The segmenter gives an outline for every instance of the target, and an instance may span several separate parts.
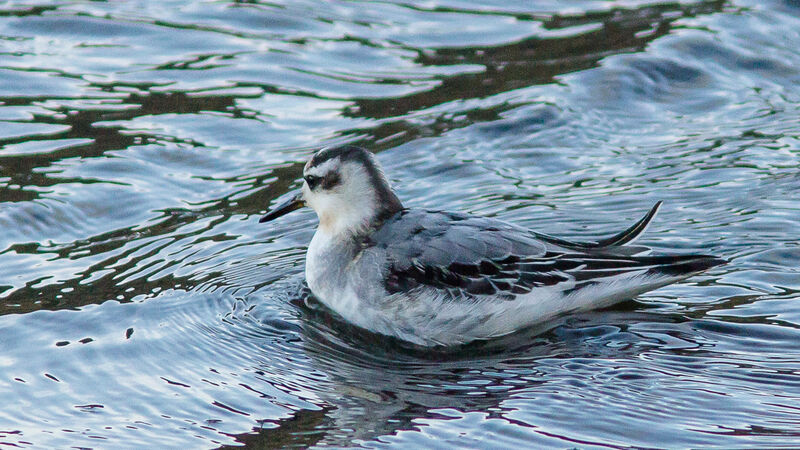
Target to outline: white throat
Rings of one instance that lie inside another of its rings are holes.
[[[321,196],[313,202],[308,202],[318,215],[319,221],[318,233],[334,236],[339,236],[345,234],[355,235],[367,229],[373,220],[375,215],[375,211],[374,201],[348,201],[342,198],[331,196]]]

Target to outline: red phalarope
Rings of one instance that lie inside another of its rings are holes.
[[[404,208],[372,154],[353,145],[321,149],[304,166],[302,191],[261,218],[261,222],[272,220],[307,204],[318,214],[319,225],[307,251],[305,276],[312,293],[324,304],[349,322],[371,331],[424,346],[447,346],[502,336],[568,312],[604,307],[680,280],[727,261],[708,255],[646,255],[647,248],[626,246],[643,232],[661,205],[660,201],[639,222],[615,236],[591,242],[575,242],[541,234],[500,220],[459,213]]]

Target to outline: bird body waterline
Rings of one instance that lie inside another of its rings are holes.
[[[503,336],[566,313],[606,307],[726,262],[709,255],[649,255],[646,247],[627,245],[643,233],[661,205],[659,201],[642,220],[615,236],[592,242],[575,242],[542,234],[493,218],[450,212],[403,208],[371,153],[358,147],[346,146],[322,149],[305,164],[302,192],[266,214],[261,221],[273,220],[305,204],[313,208],[321,221],[307,250],[305,275],[309,288],[321,302],[349,322],[367,330],[423,346],[448,346]]]

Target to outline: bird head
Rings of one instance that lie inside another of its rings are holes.
[[[374,156],[363,148],[348,145],[324,148],[316,153],[306,164],[303,171],[303,184],[299,192],[288,201],[274,208],[261,218],[260,222],[270,221],[305,205],[310,206],[316,213],[320,221],[319,230],[331,234],[348,233],[357,234],[392,215],[403,208]]]

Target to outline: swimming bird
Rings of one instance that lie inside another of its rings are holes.
[[[316,298],[347,321],[372,332],[390,336],[425,347],[457,345],[506,335],[566,313],[604,307],[680,280],[727,261],[708,255],[649,255],[646,247],[625,245],[640,236],[662,205],[660,201],[640,220],[619,234],[600,240],[578,242],[542,234],[498,219],[453,212],[405,208],[391,187],[374,155],[357,146],[339,146],[320,149],[304,166],[301,191],[263,216],[259,222],[267,222],[308,204],[316,213],[320,223],[307,249],[305,273],[307,284]]]

